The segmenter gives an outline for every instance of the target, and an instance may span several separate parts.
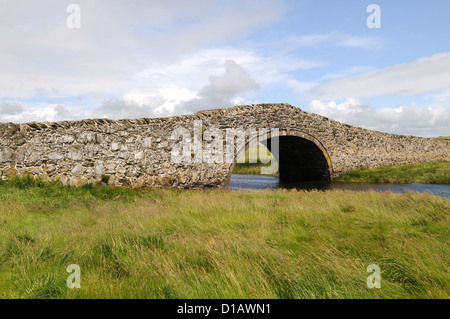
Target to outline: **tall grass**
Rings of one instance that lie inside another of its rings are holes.
[[[248,192],[215,190],[201,191],[157,189],[137,190],[99,186],[87,186],[82,188],[64,187],[56,183],[20,179],[3,182],[0,188],[0,298],[449,298],[449,218],[450,204],[447,199],[427,194],[361,193],[345,191],[313,192],[286,190]],[[382,270],[381,289],[368,289],[366,285],[366,267],[375,262]],[[66,266],[77,263],[81,268],[81,289],[68,289]]]

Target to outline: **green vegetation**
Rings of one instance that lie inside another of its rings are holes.
[[[30,178],[16,178],[0,184],[0,298],[450,298],[450,287],[448,278],[449,252],[448,239],[450,234],[449,219],[450,203],[448,199],[427,194],[408,193],[404,194],[347,191],[309,192],[291,190],[261,191],[256,192],[213,190],[203,191],[166,189],[138,190],[87,185],[81,188],[67,187]],[[378,264],[382,271],[381,289],[367,289],[367,265]],[[66,285],[67,276],[66,267],[74,263],[81,267],[81,289],[69,289]]]
[[[339,181],[363,182],[384,183],[414,183],[412,182],[427,184],[450,184],[450,161],[441,161],[439,162],[431,162],[416,164],[397,165],[388,167],[382,167],[371,169],[364,168],[352,171],[340,178]]]
[[[446,141],[450,141],[450,136],[444,137],[446,136],[439,136],[441,137],[437,137],[436,139]]]
[[[270,166],[272,162],[278,165],[274,156],[270,152],[264,145],[258,143],[257,146],[251,149],[247,149],[246,152],[239,157],[238,161],[235,165],[233,170],[233,174],[261,175],[261,167],[267,166],[266,167]],[[279,173],[270,175],[273,176],[279,176]],[[257,163],[250,163],[255,162]]]

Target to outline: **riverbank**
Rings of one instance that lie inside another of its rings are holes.
[[[0,298],[449,298],[447,259],[450,253],[447,243],[450,204],[447,199],[427,194],[362,193],[347,191],[308,192],[291,190],[258,191],[253,192],[214,190],[203,191],[167,189],[139,190],[88,185],[81,188],[64,187],[59,184],[25,179],[17,179],[0,184]],[[66,266],[77,263],[81,269],[81,289],[68,289]],[[366,285],[368,274],[366,270],[371,263],[381,267],[381,289],[368,289]]]
[[[337,181],[359,182],[382,183],[394,183],[398,184],[407,183],[438,184],[450,184],[450,161],[442,161],[438,162],[431,162],[416,164],[409,164],[375,168],[371,169],[364,168],[352,171],[339,178]]]

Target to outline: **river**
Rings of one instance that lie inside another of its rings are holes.
[[[338,189],[358,191],[367,191],[372,190],[380,192],[389,191],[397,193],[404,193],[407,191],[411,191],[423,193],[427,192],[436,195],[450,198],[450,185],[430,184],[384,184],[364,183],[342,182],[307,182],[283,184],[277,177],[258,175],[244,175],[232,174],[229,187],[232,190],[252,190],[269,188],[274,189],[281,188],[310,190],[314,189],[323,190],[329,190]]]

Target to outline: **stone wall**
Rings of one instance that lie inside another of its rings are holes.
[[[314,142],[321,149],[329,163],[331,176],[336,177],[356,168],[385,166],[394,164],[411,163],[440,160],[449,160],[450,142],[410,136],[396,135],[373,131],[340,123],[286,104],[258,104],[200,112],[195,114],[168,118],[113,120],[101,119],[91,120],[19,124],[9,123],[0,123],[0,174],[2,178],[15,175],[29,174],[42,176],[49,179],[60,179],[64,184],[77,185],[97,182],[102,179],[113,185],[139,187],[178,187],[185,188],[218,187],[226,186],[233,167],[232,163],[213,164],[203,163],[174,163],[171,159],[171,151],[177,141],[170,136],[176,127],[184,127],[193,133],[195,120],[202,120],[204,129],[214,127],[223,130],[227,128],[278,128],[280,136],[297,136]]]

